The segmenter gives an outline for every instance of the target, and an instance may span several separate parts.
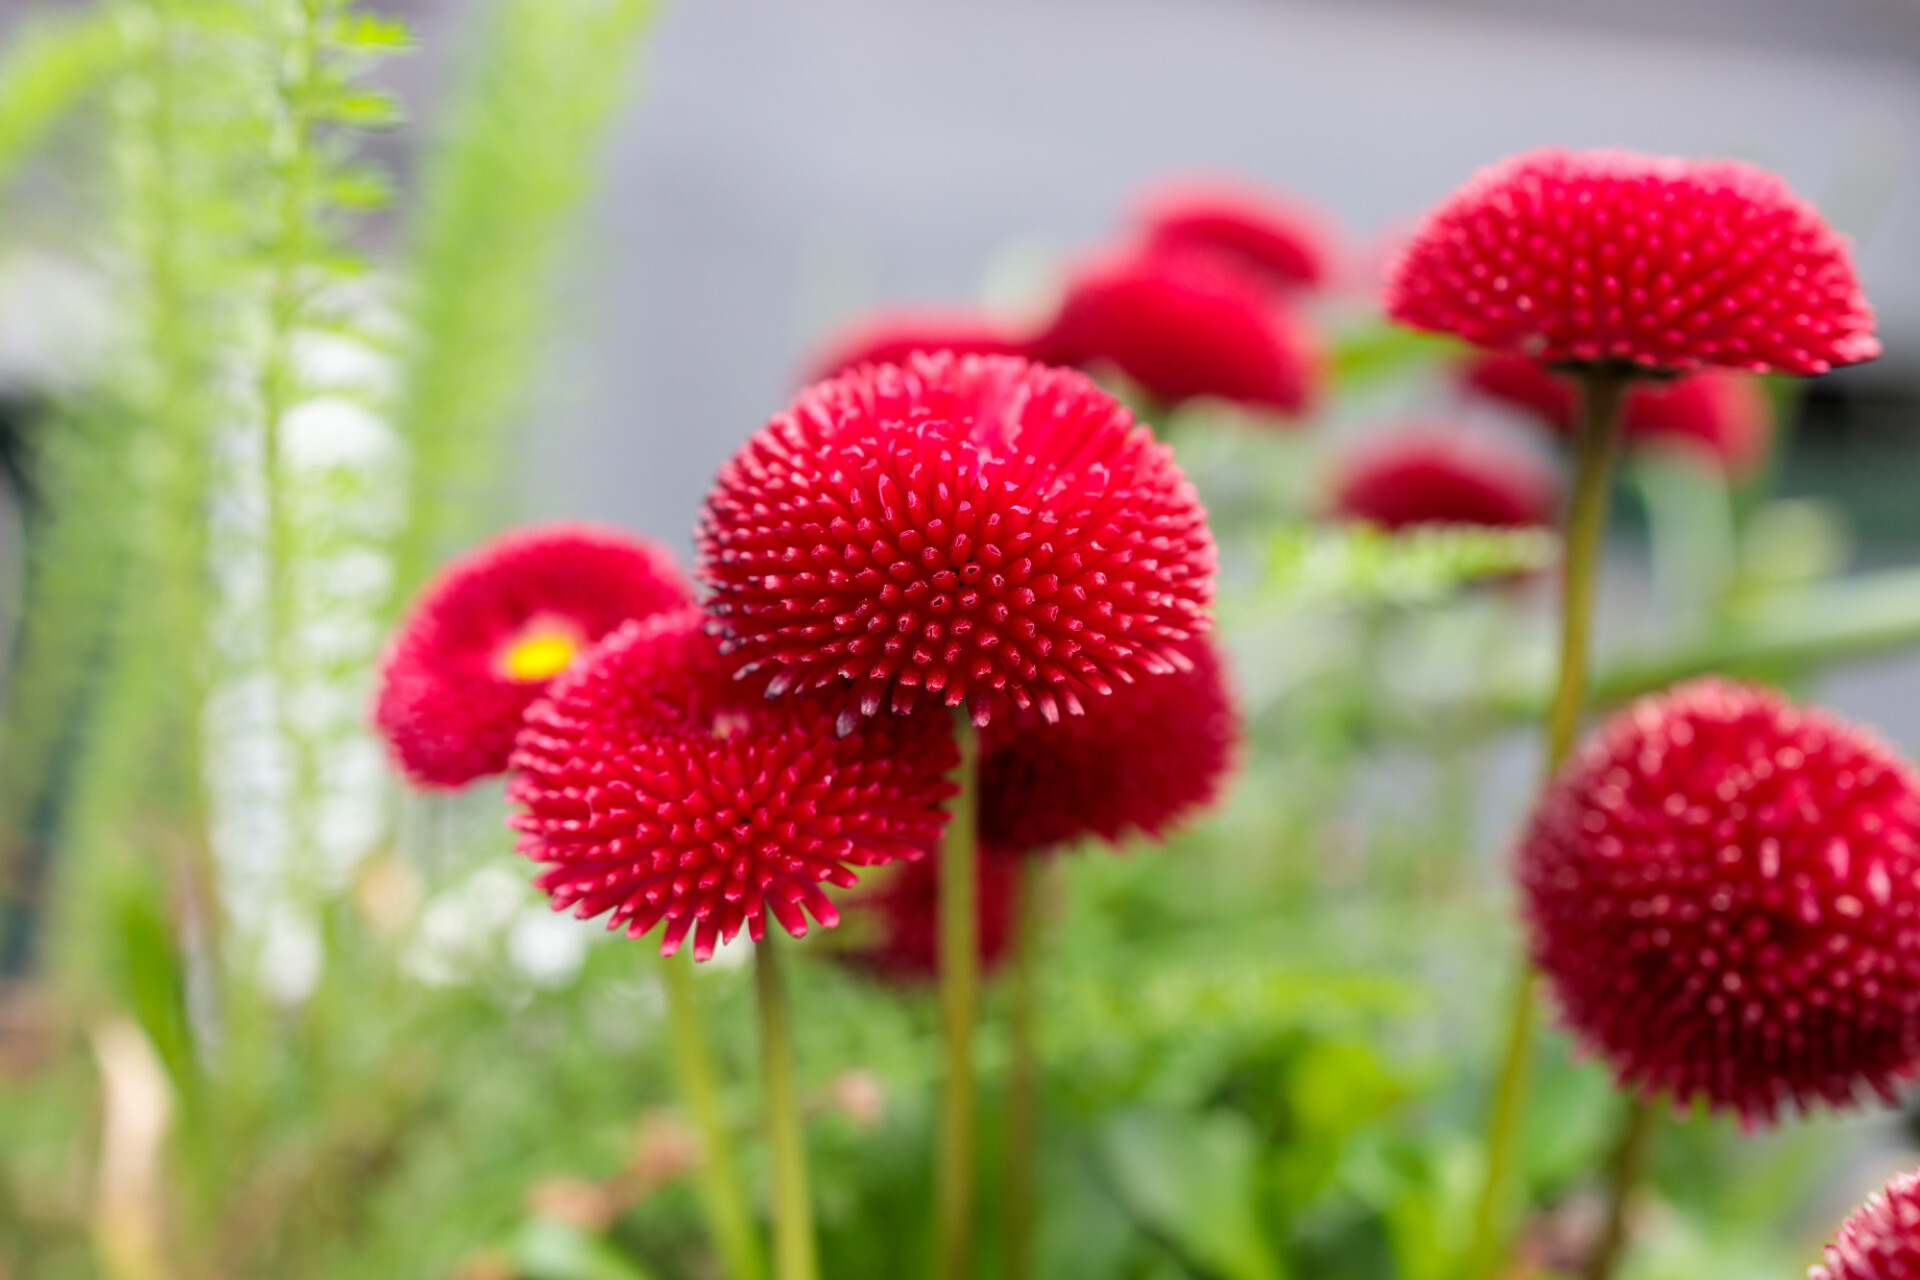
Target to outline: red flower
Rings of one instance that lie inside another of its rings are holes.
[[[932,981],[939,971],[939,859],[928,858],[891,869],[878,886],[848,901],[849,911],[861,911],[871,928],[872,944],[842,953],[841,959],[880,978],[907,983]],[[1019,869],[1016,856],[986,848],[979,850],[976,908],[980,972],[989,973],[1004,960],[1011,940],[1019,883]]]
[[[576,654],[626,620],[689,605],[693,598],[670,554],[654,544],[611,531],[558,525],[510,534],[451,563],[420,597],[386,654],[375,712],[376,724],[408,778],[421,787],[456,787],[504,769],[524,711]]]
[[[996,721],[985,732],[982,747],[979,818],[983,844],[1020,852],[1049,848],[1093,834],[1115,845],[1137,830],[1157,839],[1166,828],[1215,800],[1231,770],[1241,729],[1219,658],[1204,636],[1180,644],[1185,670],[1143,678],[1087,705],[1086,714],[1049,724],[1031,711]]]
[[[1769,442],[1772,411],[1762,386],[1749,375],[1712,369],[1697,374],[1663,381],[1638,380],[1627,393],[1622,428],[1627,443],[1643,445],[1666,440],[1685,440],[1711,454],[1732,477],[1746,476],[1764,458]],[[1563,434],[1571,434],[1577,409],[1577,394],[1573,381],[1526,357],[1491,353],[1472,358],[1463,368],[1463,379],[1471,388],[1525,410]]]
[[[1368,440],[1347,459],[1335,482],[1334,509],[1338,515],[1392,530],[1428,523],[1470,524],[1497,528],[1521,528],[1552,525],[1559,504],[1560,484],[1553,470],[1527,453],[1451,429],[1417,426]]]
[[[1652,370],[1688,370],[1709,366],[1810,375],[1875,357],[1881,349],[1844,240],[1775,175],[1735,161],[1696,161],[1616,151],[1569,152],[1551,149],[1520,155],[1481,171],[1430,214],[1390,271],[1385,306],[1394,319],[1414,327],[1455,334],[1476,345],[1553,362],[1622,362]]]
[[[1811,1269],[1808,1280],[1920,1280],[1920,1172],[1898,1176],[1847,1219],[1834,1241],[1824,1251],[1823,1264]]]
[[[1033,343],[1037,358],[1053,363],[1080,366],[1111,365],[1155,399],[1170,404],[1197,397],[1216,397],[1297,414],[1305,413],[1317,396],[1322,374],[1318,345],[1300,321],[1253,277],[1200,254],[1135,252],[1091,263],[1073,276],[1054,320]]]
[[[1582,1040],[1608,1060],[1624,1085],[1770,1120],[1781,1103],[1848,1105],[1864,1085],[1886,1098],[1920,1061],[1920,778],[1894,751],[1864,730],[1754,687],[1709,677],[1643,701],[1611,718],[1542,796],[1517,859],[1534,957],[1557,992],[1564,1017]]]
[[[1318,216],[1257,188],[1230,181],[1193,181],[1163,185],[1150,192],[1137,211],[1148,246],[1157,251],[1213,253],[1281,288],[1316,288],[1326,286],[1332,277],[1336,253],[1334,236]]]
[[[1025,356],[1031,342],[1007,324],[981,312],[957,309],[948,311],[924,310],[887,310],[868,315],[830,335],[808,362],[807,383],[820,381],[865,364],[901,364],[914,351],[949,351],[961,354]]]
[[[1079,710],[1081,696],[1175,668],[1177,643],[1207,628],[1216,554],[1199,501],[1172,458],[1119,404],[1081,375],[1010,358],[916,354],[902,366],[869,366],[807,389],[723,467],[700,524],[701,576],[714,588],[710,606],[736,669],[767,674],[768,692],[846,690],[859,714],[911,711],[921,688],[987,724],[996,708],[1038,706],[1048,718]]]
[[[690,609],[625,625],[599,645],[530,710],[514,751],[508,798],[525,809],[512,819],[522,852],[548,867],[537,882],[559,907],[585,918],[610,912],[609,924],[637,938],[663,922],[662,953],[670,956],[693,930],[695,959],[703,960],[744,925],[758,941],[768,913],[794,937],[808,932],[807,913],[829,928],[839,917],[818,884],[856,884],[853,868],[922,857],[939,839],[956,754],[946,717],[888,718],[836,737],[833,711],[810,698],[767,700],[731,680],[698,612]]]

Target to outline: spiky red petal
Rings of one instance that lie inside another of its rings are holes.
[[[1337,256],[1336,238],[1323,219],[1292,201],[1244,183],[1213,179],[1165,183],[1149,191],[1136,211],[1146,241],[1153,249],[1218,254],[1281,288],[1321,288],[1331,281]]]
[[[865,316],[831,334],[807,361],[806,383],[818,382],[865,364],[898,364],[915,351],[948,351],[960,354],[1027,356],[1032,340],[1008,323],[976,310],[888,309]]]
[[[1394,530],[1427,523],[1467,524],[1498,528],[1522,528],[1552,525],[1559,504],[1560,482],[1550,466],[1517,448],[1443,427],[1413,426],[1370,439],[1346,459],[1336,478],[1333,504],[1336,515]]]
[[[1845,1220],[1834,1241],[1825,1248],[1822,1263],[1810,1269],[1809,1280],[1920,1280],[1920,1173],[1908,1173],[1897,1177]]]

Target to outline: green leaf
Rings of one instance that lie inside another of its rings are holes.
[[[388,16],[363,13],[351,13],[340,16],[329,36],[329,43],[343,49],[372,53],[393,53],[404,52],[412,47],[413,37],[404,20]]]
[[[382,129],[396,127],[404,121],[404,115],[397,100],[392,95],[376,91],[356,88],[334,93],[321,105],[320,113],[324,118],[339,124],[361,129]]]
[[[1469,583],[1536,571],[1553,562],[1558,540],[1546,530],[1498,530],[1475,526],[1428,525],[1393,534],[1365,524],[1334,527],[1297,527],[1281,532],[1271,546],[1266,586],[1281,597],[1323,602],[1413,604],[1436,600]]]
[[[651,1274],[603,1240],[564,1223],[542,1219],[528,1224],[516,1236],[512,1249],[517,1274],[525,1280],[651,1280]]]
[[[1257,1141],[1245,1117],[1224,1110],[1195,1116],[1167,1110],[1136,1108],[1116,1114],[1104,1128],[1100,1145],[1115,1192],[1137,1220],[1188,1258],[1224,1280],[1284,1280],[1285,1267],[1260,1228],[1257,1210]]]

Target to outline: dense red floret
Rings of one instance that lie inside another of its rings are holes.
[[[948,351],[960,354],[1023,356],[1028,354],[1032,339],[1005,322],[975,310],[901,310],[886,310],[862,318],[830,335],[808,361],[805,382],[818,382],[865,364],[898,364],[915,351]]]
[[[1476,345],[1553,362],[1622,362],[1654,370],[1689,370],[1709,366],[1810,375],[1875,357],[1881,351],[1846,241],[1775,175],[1739,161],[1690,160],[1609,150],[1577,152],[1549,149],[1521,155],[1482,170],[1429,215],[1390,270],[1385,304],[1391,317],[1415,327],[1454,334]]]
[[[1920,1280],[1920,1172],[1898,1176],[1847,1219],[1833,1242],[1825,1248],[1822,1264],[1811,1269],[1808,1280]]]
[[[1782,1103],[1849,1105],[1864,1088],[1885,1097],[1920,1064],[1920,781],[1896,752],[1860,728],[1753,687],[1708,677],[1640,702],[1611,719],[1542,796],[1517,859],[1534,958],[1550,980],[1568,1025],[1611,1064],[1623,1085],[1770,1121]]]
[[[1156,838],[1181,819],[1215,801],[1233,767],[1241,729],[1221,661],[1209,640],[1200,636],[1180,645],[1186,669],[1143,679],[1087,704],[1086,714],[1050,724],[1031,711],[994,721],[982,738],[979,815],[982,842],[992,847],[1020,851],[1046,849],[1091,835],[1116,844],[1137,831]]]
[[[1281,288],[1319,288],[1331,281],[1337,256],[1335,236],[1320,217],[1276,195],[1233,181],[1209,180],[1171,183],[1154,188],[1139,205],[1138,218],[1148,245],[1157,251],[1215,253]]]
[[[709,605],[736,671],[766,675],[769,696],[816,689],[843,693],[848,715],[911,711],[922,688],[950,706],[968,705],[977,724],[1010,707],[1036,706],[1049,717],[1142,676],[1173,670],[1179,642],[1208,628],[1216,553],[1200,502],[1166,448],[1084,375],[1009,358],[912,355],[903,366],[869,366],[806,390],[723,467],[702,519],[700,573],[713,590]]]
[[[1132,252],[1090,263],[1072,276],[1054,319],[1034,342],[1036,358],[1057,364],[1087,367],[1112,366],[1156,400],[1171,404],[1198,397],[1215,397],[1299,415],[1307,411],[1318,396],[1323,364],[1317,342],[1298,317],[1249,274],[1197,253]]]
[[[875,888],[846,901],[849,913],[860,912],[872,942],[841,954],[845,961],[876,976],[903,983],[932,981],[939,971],[939,859],[928,858],[890,870]],[[982,973],[992,972],[1005,958],[1012,936],[1020,876],[1017,856],[983,848],[978,857],[976,912],[979,963]]]
[[[1521,450],[1447,428],[1416,426],[1368,440],[1346,460],[1335,480],[1333,507],[1336,515],[1393,530],[1429,523],[1467,524],[1498,528],[1522,528],[1552,525],[1559,503],[1561,485],[1550,466]]]
[[[512,533],[450,564],[423,592],[386,654],[374,718],[404,773],[419,787],[456,787],[504,769],[523,714],[559,669],[621,622],[692,604],[692,594],[668,552],[654,544],[610,531],[570,525]]]
[[[794,937],[807,933],[806,912],[830,928],[839,918],[819,884],[854,885],[853,868],[919,858],[936,845],[946,817],[941,803],[955,790],[946,776],[958,760],[946,716],[888,717],[837,737],[834,711],[811,698],[763,699],[732,680],[697,611],[687,610],[625,625],[595,648],[530,710],[512,756],[508,798],[524,808],[512,818],[521,851],[549,868],[537,880],[559,909],[569,907],[582,919],[610,912],[609,923],[636,938],[663,923],[662,953],[671,955],[692,930],[695,959],[704,960],[745,925],[757,941],[769,914]]]

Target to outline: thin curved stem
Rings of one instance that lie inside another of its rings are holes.
[[[977,891],[977,800],[978,736],[963,707],[955,711],[955,729],[961,757],[956,777],[959,786],[940,848],[938,921],[939,925],[940,998],[946,1072],[941,1103],[935,1183],[934,1276],[939,1280],[961,1280],[972,1275],[975,1238],[977,1166],[976,1095],[973,1043],[978,998]]]
[[[1624,1251],[1627,1238],[1627,1213],[1633,1193],[1642,1176],[1659,1117],[1654,1108],[1638,1098],[1631,1098],[1607,1172],[1607,1206],[1602,1231],[1583,1275],[1585,1280],[1610,1280]]]
[[[779,964],[779,950],[772,930],[755,944],[756,984],[762,1036],[762,1066],[772,1160],[774,1204],[774,1275],[777,1280],[818,1280],[818,1265],[808,1182],[804,1135],[794,1079],[791,1021]]]
[[[1033,1264],[1032,1253],[1037,1214],[1037,1169],[1041,1075],[1038,1048],[1038,971],[1044,940],[1043,887],[1048,865],[1043,854],[1030,853],[1020,857],[1015,912],[1011,1030],[1011,1059],[1008,1088],[1003,1199],[1004,1280],[1030,1280]]]

